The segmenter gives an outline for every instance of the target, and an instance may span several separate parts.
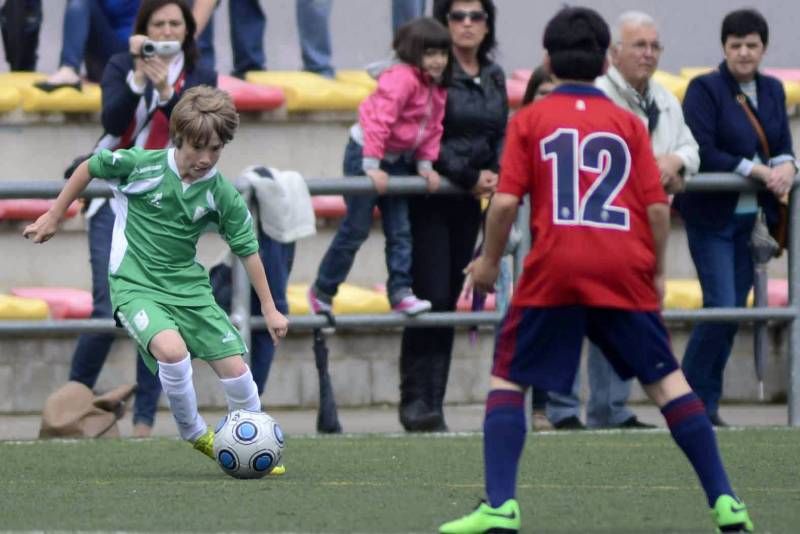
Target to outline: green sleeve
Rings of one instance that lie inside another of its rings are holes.
[[[259,247],[254,228],[251,214],[244,200],[234,186],[220,175],[218,179],[221,185],[217,190],[216,200],[219,217],[219,232],[228,244],[234,254],[240,257],[248,256],[258,252]]]
[[[105,149],[89,158],[89,172],[91,177],[114,181],[118,181],[124,184],[136,166],[139,159],[142,156],[143,150],[137,147],[135,148],[112,151]]]

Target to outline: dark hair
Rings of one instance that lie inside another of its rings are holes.
[[[422,62],[425,52],[430,49],[442,50],[449,55],[451,42],[448,30],[435,19],[428,17],[418,17],[402,25],[396,33],[392,46],[398,59],[422,70]],[[445,79],[449,70],[449,62],[445,73]]]
[[[553,83],[554,79],[551,73],[543,66],[538,66],[533,72],[528,82],[521,104],[523,106],[531,102],[535,99],[537,91],[542,84],[547,83]]]
[[[491,61],[493,51],[497,45],[495,30],[496,12],[496,8],[493,0],[480,0],[483,10],[487,15],[486,25],[487,27],[487,33],[480,45],[478,49],[478,59],[481,64],[485,64]],[[433,16],[441,23],[447,27],[448,21],[447,17],[454,2],[466,2],[470,0],[434,0],[433,11]]]
[[[753,8],[734,10],[727,14],[723,20],[721,30],[721,42],[724,47],[728,36],[742,37],[754,33],[758,33],[764,46],[766,47],[768,43],[769,33],[768,25],[762,14]]]
[[[584,81],[592,81],[602,73],[610,38],[609,26],[595,10],[583,7],[568,7],[561,9],[548,23],[544,31],[543,44],[549,55],[551,72],[558,78]]]
[[[198,58],[198,53],[195,39],[196,25],[191,9],[185,0],[142,0],[134,26],[134,34],[146,35],[148,24],[153,13],[158,10],[167,5],[174,4],[178,6],[182,13],[186,27],[186,35],[182,44],[182,48],[184,55],[184,62],[186,70],[192,70],[196,63]]]

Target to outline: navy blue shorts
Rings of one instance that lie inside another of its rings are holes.
[[[641,312],[626,310],[580,306],[548,307],[544,308],[511,306],[501,324],[496,339],[492,375],[522,385],[528,385],[569,395],[579,365],[583,338],[587,337],[599,347],[622,380],[637,377],[643,385],[654,383],[680,367],[672,352],[668,333],[659,312]]]

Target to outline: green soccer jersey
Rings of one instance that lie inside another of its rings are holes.
[[[207,272],[196,258],[197,243],[205,228],[214,224],[237,256],[247,256],[257,252],[258,246],[250,213],[238,191],[214,167],[206,175],[190,184],[182,182],[175,160],[175,149],[147,150],[136,147],[129,150],[103,151],[89,159],[89,175],[107,180],[111,185],[118,203],[109,264],[109,278],[112,302],[115,308],[135,298],[144,298],[163,303],[187,306],[202,306],[214,303]]]

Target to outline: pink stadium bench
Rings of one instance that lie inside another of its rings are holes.
[[[223,75],[218,75],[218,84],[219,88],[229,93],[233,100],[238,111],[269,111],[282,107],[285,103],[286,98],[283,90],[279,87],[275,86],[259,85],[247,82],[231,76]]]
[[[60,287],[19,287],[9,290],[13,296],[44,300],[49,305],[51,319],[82,319],[90,317],[93,307],[91,292],[79,289]]]
[[[332,219],[343,218],[346,213],[346,205],[343,196],[339,195],[316,195],[311,197],[312,205],[317,218],[325,218]],[[380,218],[380,210],[376,207],[373,213],[374,218]]]
[[[20,221],[35,220],[50,209],[54,201],[45,199],[11,199],[7,200],[0,200],[0,221]],[[67,218],[73,218],[79,211],[79,204],[77,201],[69,206],[66,215]]]

